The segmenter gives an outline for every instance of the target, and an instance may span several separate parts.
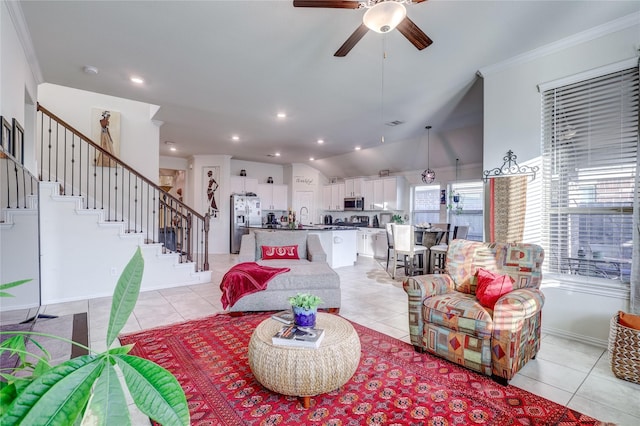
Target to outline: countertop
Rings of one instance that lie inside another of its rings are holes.
[[[348,226],[324,225],[305,225],[301,228],[290,228],[286,225],[282,225],[274,228],[273,225],[264,225],[260,227],[257,226],[249,227],[251,229],[267,229],[281,231],[310,231],[308,230],[317,231],[338,231],[355,230],[359,229],[358,227]]]

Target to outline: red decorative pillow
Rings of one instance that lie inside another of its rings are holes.
[[[262,250],[262,259],[266,260],[277,259],[299,259],[298,250],[298,245],[291,245],[289,246],[261,246]]]
[[[500,297],[513,290],[513,279],[508,275],[500,275],[482,268],[479,268],[476,273],[477,283],[476,292],[476,296],[482,306],[492,309]]]

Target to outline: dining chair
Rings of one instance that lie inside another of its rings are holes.
[[[442,273],[445,271],[446,257],[448,246],[448,238],[446,238],[447,242],[438,244],[430,247],[430,269],[429,273]],[[466,239],[469,230],[469,226],[455,225],[453,231],[452,239]]]
[[[451,228],[451,223],[436,223],[431,225],[431,230],[440,230],[437,235],[435,245],[444,244],[448,244],[449,240],[449,235]]]
[[[394,258],[394,272],[390,275],[394,276],[395,271],[399,268],[405,268],[404,255],[399,265],[397,262],[398,256],[394,248],[394,233],[393,231],[395,224],[392,222],[385,225],[388,247],[387,254],[387,258],[386,271],[389,272],[389,264],[391,259]]]
[[[424,266],[426,263],[427,248],[421,245],[415,244],[415,228],[410,225],[396,225],[392,227],[394,250],[394,263],[392,273],[392,278],[395,278],[395,274],[397,267],[397,262],[398,256],[402,256],[404,260],[405,270],[405,274],[409,276],[419,272],[426,273]]]

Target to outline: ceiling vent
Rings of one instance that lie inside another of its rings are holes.
[[[392,121],[385,123],[388,126],[392,127],[397,126],[405,123],[403,122],[405,121],[395,120],[393,121]]]

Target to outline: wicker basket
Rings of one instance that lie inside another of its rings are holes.
[[[616,377],[632,382],[640,384],[640,330],[636,330],[623,326],[618,323],[619,315],[615,314],[610,322],[610,330],[608,344],[608,351],[611,363],[612,370]]]

